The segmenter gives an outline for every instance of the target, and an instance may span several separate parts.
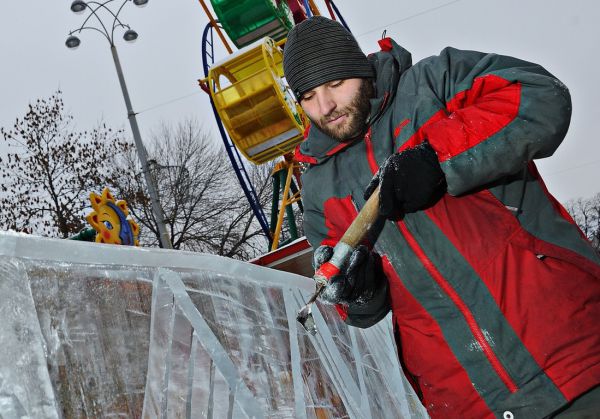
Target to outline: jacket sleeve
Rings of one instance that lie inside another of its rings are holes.
[[[326,201],[324,206],[320,206],[314,201],[318,201],[319,191],[313,189],[319,187],[319,182],[311,183],[311,175],[303,177],[302,199],[304,208],[303,221],[304,232],[309,242],[314,249],[322,245],[326,245],[334,247],[343,235],[357,213],[351,202],[351,198],[332,198]],[[385,317],[390,309],[387,279],[384,275],[382,269],[377,269],[380,285],[374,294],[373,298],[366,303],[345,305],[339,304],[335,306],[337,311],[346,324],[357,327],[366,328],[375,324]]]
[[[461,194],[510,174],[518,172],[528,160],[551,156],[566,134],[570,122],[571,108],[570,95],[566,86],[539,65],[506,56],[446,48],[439,56],[426,59],[415,65],[400,84],[399,89],[408,84],[415,87],[414,94],[424,97],[426,103],[434,103],[430,117],[420,128],[414,137],[415,141],[427,139],[436,152],[446,177],[449,193],[453,195]]]

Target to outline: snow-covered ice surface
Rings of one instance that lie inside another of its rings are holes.
[[[313,307],[318,334],[309,336],[295,321],[296,313],[315,289],[311,279],[216,256],[186,252],[125,247],[40,238],[0,232],[0,350],[0,418],[140,417],[149,418],[189,417],[218,418],[419,418],[427,415],[401,373],[395,351],[389,318],[366,330],[347,327],[330,306]]]

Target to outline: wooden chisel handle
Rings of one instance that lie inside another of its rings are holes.
[[[344,234],[340,240],[341,241],[354,249],[360,244],[371,227],[377,220],[379,213],[379,187],[378,185],[365,204]]]
[[[379,215],[379,185],[373,192],[363,207],[334,248],[334,253],[330,260],[320,266],[313,277],[316,282],[323,285],[327,283],[332,277],[340,272],[346,265],[353,251],[363,240],[372,225],[376,222]]]

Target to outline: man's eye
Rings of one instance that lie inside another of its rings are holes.
[[[344,80],[338,80],[340,81],[335,81],[331,83],[330,82],[330,87],[337,87],[343,84]]]
[[[308,101],[312,99],[314,95],[310,94],[310,95],[305,94],[302,98],[301,101]]]

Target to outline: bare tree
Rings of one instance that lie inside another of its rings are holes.
[[[594,215],[590,200],[582,198],[578,198],[568,201],[565,205],[567,210],[573,218],[586,237],[590,237],[594,227],[593,216]]]
[[[590,205],[593,213],[592,217],[594,221],[595,225],[588,237],[592,242],[596,249],[600,252],[600,193],[598,193],[590,199]]]
[[[174,126],[165,124],[154,134],[148,148],[150,158],[149,167],[156,181],[160,199],[165,215],[165,220],[175,249],[181,249],[204,252],[245,259],[264,253],[267,248],[267,241],[243,193],[224,150],[209,137],[195,120],[188,119]],[[158,245],[158,231],[142,179],[140,167],[134,154],[130,153],[121,163],[132,175],[117,179],[112,186],[117,196],[127,200],[132,215],[142,227],[140,242],[146,245]],[[263,207],[270,198],[270,167],[264,166],[248,168]]]
[[[0,228],[65,238],[79,231],[84,225],[84,209],[89,206],[89,193],[110,182],[115,173],[108,163],[113,157],[129,150],[132,146],[122,138],[122,131],[114,131],[102,125],[91,131],[77,132],[72,125],[73,117],[65,112],[61,92],[59,91],[46,99],[39,99],[30,105],[24,117],[18,118],[11,129],[0,128],[0,132],[10,151],[0,162],[1,191],[0,196]]]
[[[596,249],[600,250],[600,192],[591,198],[579,198],[571,200],[565,203],[565,207],[584,234],[592,243]]]

